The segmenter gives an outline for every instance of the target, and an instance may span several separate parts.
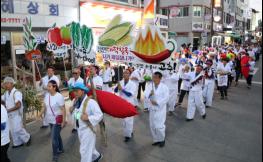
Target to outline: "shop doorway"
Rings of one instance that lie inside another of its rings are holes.
[[[194,37],[193,40],[193,47],[192,51],[198,50],[198,48],[200,44],[200,38],[196,37]]]

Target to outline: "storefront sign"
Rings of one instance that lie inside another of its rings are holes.
[[[159,15],[156,15],[155,21],[155,25],[161,29],[168,29],[168,16],[161,15],[157,14]]]
[[[192,31],[203,31],[204,30],[203,25],[203,23],[201,22],[193,22],[192,25]]]
[[[47,2],[42,0],[31,0],[27,1],[15,0],[1,0],[1,26],[4,27],[14,26],[14,27],[18,26],[22,26],[26,17],[29,15],[32,17],[33,22],[32,26],[35,27],[50,27],[45,23],[48,22],[56,22],[59,18],[60,22],[57,22],[59,25],[64,21],[67,23],[71,21],[76,21],[78,18],[78,12],[77,10],[78,6],[78,2],[76,2],[72,3],[72,7],[64,6],[66,5],[61,2],[56,0],[51,0]],[[67,10],[67,12],[59,12],[62,10]]]

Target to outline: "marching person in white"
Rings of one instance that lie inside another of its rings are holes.
[[[169,96],[168,107],[169,115],[172,115],[174,110],[175,105],[177,100],[178,89],[178,85],[179,75],[177,73],[169,72],[167,71],[166,77],[164,79],[164,83],[169,89]]]
[[[146,71],[143,77],[144,77],[144,79],[146,83],[145,87],[146,87],[152,84],[152,79],[151,81],[152,77],[152,74],[153,76],[152,71],[153,70],[147,69],[146,70]],[[148,109],[149,107],[149,103],[147,99],[144,99],[144,111],[147,112],[150,110]]]
[[[102,90],[103,84],[103,80],[99,75],[98,77],[99,67],[94,65],[92,66],[91,67],[91,74],[94,86],[94,88],[98,90]],[[86,82],[88,87],[90,88],[91,87],[91,83],[88,77],[87,78]]]
[[[48,92],[45,97],[44,100],[44,106],[39,115],[39,118],[41,118],[43,113],[45,112],[46,113],[46,117],[50,126],[51,131],[51,135],[53,154],[53,162],[57,162],[59,154],[64,152],[62,139],[60,133],[61,133],[61,129],[65,127],[66,123],[66,117],[65,102],[64,97],[63,95],[59,93],[59,89],[57,84],[56,81],[52,80],[48,82]]]
[[[115,91],[115,93],[119,92],[119,96],[127,101],[133,105],[134,105],[134,98],[138,97],[134,95],[136,94],[136,88],[134,83],[129,79],[130,77],[130,72],[129,70],[125,70],[123,74],[124,79],[120,82],[118,84],[114,91]],[[134,117],[128,117],[124,119],[123,120],[123,130],[125,138],[125,140],[123,141],[127,142],[132,138],[133,134],[133,129]]]
[[[103,118],[103,114],[98,104],[95,100],[89,98],[86,94],[87,94],[89,90],[84,84],[78,83],[73,87],[77,98],[77,103],[76,107],[73,112],[77,122],[77,126],[78,134],[80,142],[80,148],[81,162],[94,162],[92,161],[98,162],[102,157],[102,155],[97,151],[95,147],[96,141],[96,137],[95,128]]]
[[[228,99],[227,96],[228,77],[228,74],[232,73],[231,72],[231,68],[229,64],[228,65],[228,60],[229,59],[225,58],[220,61],[223,61],[219,63],[217,69],[218,88],[219,88],[221,94],[221,98],[222,100],[224,99]]]
[[[188,105],[187,110],[186,121],[192,121],[194,117],[196,108],[197,108],[203,119],[206,119],[205,106],[203,102],[202,88],[204,84],[203,74],[202,72],[203,68],[202,65],[197,64],[196,66],[196,70],[195,71],[190,73],[190,85],[191,83],[188,99]]]
[[[69,93],[71,100],[73,100],[73,104],[74,102],[74,98],[75,96],[73,91],[71,91],[71,87],[72,87],[77,83],[84,83],[83,77],[82,79],[80,76],[80,74],[81,72],[79,68],[75,68],[73,71],[73,77],[69,79],[69,81],[67,83],[70,90]],[[72,129],[72,133],[76,133],[77,131],[76,125],[74,119],[73,122],[74,128]],[[67,78],[66,79],[67,81]]]
[[[206,62],[206,66],[204,70],[205,72],[205,86],[204,84],[203,94],[206,107],[211,107],[212,105],[213,96],[215,83],[215,69],[212,68],[213,62],[212,60],[207,60]]]
[[[185,95],[188,94],[189,94],[190,82],[190,68],[192,68],[188,65],[186,65],[183,70],[183,74],[181,76],[182,81],[181,90],[181,94],[180,92],[178,103],[177,102],[176,107],[181,105],[183,101]]]
[[[165,131],[166,111],[166,106],[169,100],[169,90],[167,86],[165,84],[161,83],[162,75],[160,72],[155,72],[153,75],[153,84],[146,87],[145,95],[145,99],[150,100],[149,107],[149,112],[150,112],[149,116],[151,133],[152,134],[154,143],[151,145],[155,146],[164,147],[165,143]]]
[[[103,85],[102,90],[110,92],[112,92],[112,78],[115,74],[114,70],[110,67],[110,62],[106,61],[104,65],[105,65],[105,69],[103,70],[102,70],[100,75],[102,75],[103,83]]]
[[[22,93],[15,88],[14,86],[15,82],[13,78],[7,76],[4,80],[4,84],[6,91],[1,97],[1,99],[5,104],[8,113],[11,135],[13,142],[13,148],[19,147],[24,145],[25,144],[30,145],[31,140],[31,136],[30,135],[25,129],[23,125],[23,110]]]
[[[8,116],[7,111],[4,105],[1,104],[1,162],[10,162],[10,158],[9,160],[7,152],[9,147],[10,142],[9,131],[9,127]]]
[[[55,75],[54,74],[54,67],[50,66],[47,69],[47,75],[41,79],[40,83],[40,87],[41,85],[44,93],[44,98],[47,92],[47,89],[48,83],[51,79],[52,80],[56,81],[58,86],[60,85],[60,83],[59,78]],[[48,128],[49,125],[48,122],[47,118],[44,117],[47,115],[43,114],[44,115],[43,122],[43,126],[42,124],[41,128]]]
[[[136,92],[135,96],[136,96],[138,95],[139,83],[142,79],[142,78],[141,74],[140,69],[135,69],[135,71],[133,67],[132,70],[133,70],[130,77],[130,80],[135,84]],[[137,97],[135,97],[134,100],[135,107],[136,105],[138,108],[139,104]]]
[[[183,58],[181,58],[180,61],[180,63],[178,71],[179,76],[178,87],[178,93],[180,93],[182,80],[181,75],[182,77],[183,71],[183,70],[187,62],[187,59]]]
[[[68,84],[69,87],[76,85],[74,84],[76,83],[80,82],[78,83],[84,83],[83,77],[82,79],[80,76],[80,74],[81,72],[79,68],[76,68],[74,69],[72,75],[73,73],[73,77],[69,79]]]

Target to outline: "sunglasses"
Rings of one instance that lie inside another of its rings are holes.
[[[76,74],[79,74],[75,72],[71,74],[78,75]]]

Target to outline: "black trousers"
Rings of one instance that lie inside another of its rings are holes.
[[[7,151],[9,147],[9,144],[11,143],[9,143],[3,146],[1,146],[1,162],[10,162],[10,159],[8,158]]]
[[[139,101],[141,98],[141,91],[142,89],[144,93],[146,82],[141,82],[143,83],[139,83],[138,93],[137,98]]]
[[[238,82],[239,78],[241,74],[242,73],[238,70],[236,70],[236,75],[235,82]]]
[[[219,86],[220,94],[221,92],[221,97],[223,97],[227,96],[227,86]]]
[[[178,93],[180,93],[180,91],[182,80],[183,79],[179,78],[178,85]]]
[[[230,75],[228,75],[228,86],[226,87],[230,87],[232,83],[233,79],[234,78]]]
[[[252,85],[252,81],[253,75],[249,75],[247,79],[246,80],[248,85],[251,86]]]
[[[179,103],[181,104],[183,101],[184,97],[186,93],[189,94],[189,91],[183,90],[181,90],[181,91],[178,102]]]

